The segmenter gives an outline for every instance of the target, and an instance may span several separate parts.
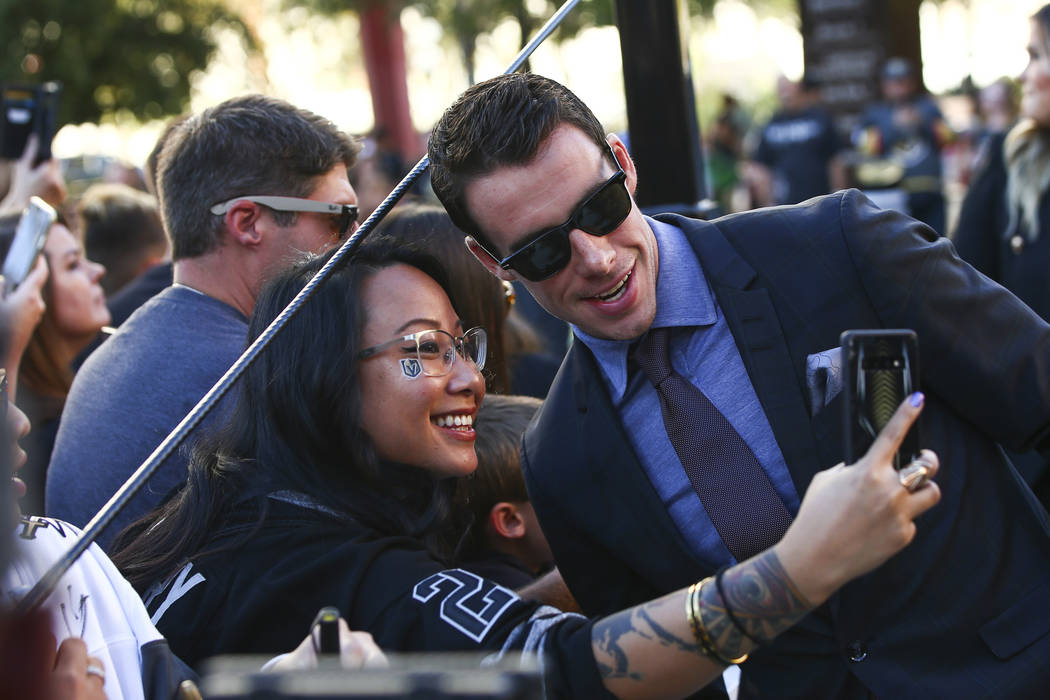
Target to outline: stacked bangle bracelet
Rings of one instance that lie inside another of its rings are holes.
[[[748,653],[736,658],[730,658],[719,652],[712,641],[708,632],[702,621],[701,614],[702,603],[701,596],[704,585],[711,581],[713,577],[708,577],[690,586],[687,592],[686,601],[686,610],[687,618],[695,639],[702,653],[723,666],[742,663],[748,659]]]
[[[716,589],[722,601],[725,610],[730,620],[740,633],[752,642],[756,647],[764,645],[766,642],[757,638],[746,630],[740,623],[733,611],[728,598],[725,594],[723,587],[723,578],[726,571],[727,567],[722,567],[715,576]]]

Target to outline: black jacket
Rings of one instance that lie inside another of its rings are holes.
[[[986,156],[963,201],[953,239],[959,255],[976,268],[1014,293],[1044,319],[1050,320],[1050,209],[1044,192],[1039,208],[1040,235],[1036,241],[1028,242],[1021,231],[1015,232],[1022,237],[1012,245],[1013,234],[1005,235],[1009,224],[1009,215],[1006,197],[1008,179],[1003,153],[1004,135],[991,136],[987,145]]]
[[[658,217],[683,229],[717,298],[799,494],[805,491],[815,473],[842,460],[842,394],[812,414],[806,370],[806,357],[839,347],[841,331],[852,328],[911,328],[917,331],[922,361],[921,386],[928,399],[921,420],[924,446],[937,451],[944,469],[936,476],[943,495],[941,503],[918,519],[915,541],[876,571],[847,585],[826,606],[756,652],[742,667],[740,697],[815,698],[1045,697],[1050,683],[1050,551],[1047,516],[994,443],[1020,449],[1046,445],[1050,436],[1050,327],[1010,294],[958,259],[949,241],[896,212],[878,210],[855,191],[819,198],[799,207],[776,207],[703,222],[669,215]],[[523,441],[522,462],[531,501],[570,590],[587,615],[603,614],[678,589],[714,572],[722,562],[699,562],[673,522],[634,453],[592,354],[576,341]]]
[[[585,618],[523,601],[508,589],[460,569],[448,569],[436,563],[415,539],[383,536],[325,514],[322,510],[274,500],[260,529],[243,542],[257,519],[256,507],[246,503],[207,546],[235,544],[235,548],[196,560],[144,594],[146,605],[174,652],[193,666],[209,656],[230,653],[281,653],[297,647],[321,606],[337,606],[351,629],[370,632],[381,648],[398,652],[488,650],[502,654],[525,650],[545,654],[548,697],[605,698],[591,648],[591,623]]]

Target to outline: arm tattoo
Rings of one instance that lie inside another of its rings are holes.
[[[601,676],[605,680],[645,683],[644,660],[632,658],[632,650],[639,651],[639,645],[653,649],[661,647],[671,652],[681,652],[704,656],[690,631],[677,635],[664,621],[678,619],[684,623],[686,619],[683,590],[598,620],[592,627],[592,639],[595,659]],[[730,569],[724,575],[723,588],[736,618],[753,638],[769,641],[809,612],[813,606],[799,593],[773,550],[768,551]],[[701,619],[719,653],[729,657],[738,657],[751,650],[755,644],[731,622],[714,582],[702,587]],[[657,682],[655,676],[648,681]]]
[[[634,681],[645,681],[644,674],[632,669],[629,657],[621,645],[631,637],[641,638],[664,647],[669,647],[681,651],[699,654],[699,648],[691,636],[687,638],[678,636],[658,623],[654,614],[659,609],[671,606],[676,610],[682,607],[681,601],[673,594],[612,615],[595,622],[592,631],[596,660],[601,676],[606,679],[628,679]]]
[[[773,550],[768,551],[726,571],[723,580],[723,587],[727,600],[723,602],[715,585],[705,585],[703,592],[701,618],[715,645],[724,654],[733,658],[748,651],[755,645],[733,624],[726,611],[726,604],[732,609],[736,619],[752,638],[769,641],[807,614],[813,607],[796,588]]]

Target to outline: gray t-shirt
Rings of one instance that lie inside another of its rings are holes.
[[[90,356],[78,372],[67,400],[46,478],[46,513],[83,527],[236,360],[245,347],[248,320],[235,308],[187,287],[175,285],[164,290],[137,310],[116,333]],[[103,548],[127,525],[153,508],[177,485],[185,482],[189,452],[196,439],[229,416],[233,395],[232,391],[175,453],[170,456],[97,540]]]

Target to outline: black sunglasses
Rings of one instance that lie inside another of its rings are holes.
[[[337,237],[344,238],[357,221],[358,209],[357,205],[338,204],[294,197],[262,195],[244,195],[216,204],[210,208],[211,213],[218,215],[224,215],[238,201],[248,201],[262,205],[278,211],[291,212],[309,212],[327,214],[332,217],[332,230]]]
[[[513,269],[526,279],[536,282],[547,279],[562,270],[571,260],[572,252],[569,236],[572,230],[579,229],[593,236],[604,236],[616,229],[626,218],[631,210],[632,200],[625,184],[626,175],[610,146],[609,151],[618,171],[581,203],[564,223],[539,233],[528,242],[502,260],[482,246],[485,251],[496,260],[502,269]]]

